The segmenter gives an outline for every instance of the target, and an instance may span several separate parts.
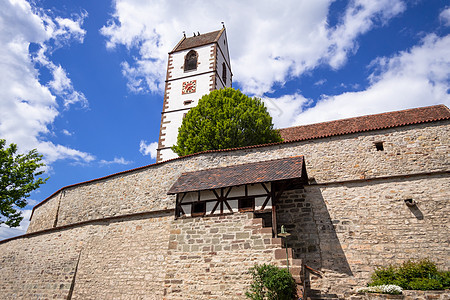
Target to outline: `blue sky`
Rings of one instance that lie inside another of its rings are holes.
[[[84,0],[50,1],[0,0],[1,7],[0,16],[0,137],[18,145],[21,152],[36,148],[43,154],[47,167],[48,182],[30,196],[28,206],[23,210],[24,220],[19,228],[0,227],[0,239],[25,233],[32,207],[62,187],[155,162],[156,144],[158,137],[168,53],[180,39],[184,30],[188,35],[221,29],[221,21],[225,22],[230,49],[234,87],[265,100],[277,128],[437,104],[450,105],[450,6],[447,1],[434,0],[422,1],[381,0],[329,1],[196,1]]]

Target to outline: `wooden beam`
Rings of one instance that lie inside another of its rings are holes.
[[[227,202],[224,198],[224,202],[231,213],[233,213],[233,211],[231,207],[228,202],[228,200]]]
[[[276,209],[276,205],[275,196],[274,185],[272,184],[271,192],[272,204],[272,225],[273,235],[276,239],[277,235],[277,226]]]
[[[261,210],[264,210],[266,206],[268,203],[268,202],[271,198],[270,194],[269,194],[263,204],[261,208]]]
[[[215,212],[217,208],[220,203],[220,200],[217,200],[217,201],[211,212],[211,215],[215,213],[213,212]]]
[[[178,219],[180,206],[179,201],[179,194],[176,194],[176,200],[175,215],[175,220]]]
[[[270,193],[269,189],[266,187],[264,183],[261,183],[261,184],[268,194]]]
[[[272,189],[271,193],[272,197],[272,227],[274,232],[274,236],[277,237],[277,227],[276,208],[276,203],[280,198],[286,187],[286,183],[284,181],[281,185],[280,189],[277,194],[275,192],[274,185],[272,185]]]
[[[215,190],[212,190],[214,194],[218,200],[221,198],[217,193]]]
[[[233,187],[229,187],[229,188],[225,195],[225,198],[227,198],[231,191]]]

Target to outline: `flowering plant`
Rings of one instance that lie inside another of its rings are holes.
[[[390,294],[397,295],[402,294],[402,289],[400,286],[394,285],[380,285],[376,286],[373,286],[356,289],[357,293],[375,293]]]

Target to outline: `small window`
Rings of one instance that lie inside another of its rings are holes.
[[[197,69],[197,63],[198,55],[196,51],[192,50],[190,51],[189,51],[185,58],[184,69],[184,71],[195,70]]]
[[[245,198],[243,199],[239,199],[238,206],[238,210],[241,212],[254,211],[255,203],[255,199],[253,198]]]
[[[224,84],[225,86],[226,84],[227,75],[226,68],[226,64],[224,63],[222,63],[222,77]]]
[[[188,105],[192,103],[194,101],[192,100],[185,100],[184,103],[184,105]]]
[[[206,212],[206,202],[194,202],[196,203],[192,203],[192,207],[191,214],[192,217],[204,216]]]
[[[377,151],[384,151],[383,142],[375,142],[374,144],[376,148]]]

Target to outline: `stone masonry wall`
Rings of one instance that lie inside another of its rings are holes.
[[[241,298],[250,279],[245,271],[255,262],[281,264],[286,255],[279,239],[271,239],[271,228],[262,228],[262,221],[245,214],[174,220],[173,212],[175,197],[166,195],[168,189],[183,172],[303,155],[311,184],[301,189],[285,192],[277,206],[277,225],[284,225],[291,234],[288,245],[294,249],[294,256],[320,272],[321,276],[312,276],[311,288],[325,295],[340,295],[352,288],[364,285],[374,267],[402,261],[409,258],[431,257],[443,268],[448,269],[450,217],[448,202],[450,186],[448,175],[450,160],[448,122],[447,121],[257,148],[200,154],[138,169],[62,189],[35,209],[28,232],[34,234],[0,243],[0,282],[8,282],[0,288],[0,298],[34,298],[95,299],[100,297],[107,299],[182,299]],[[407,198],[419,202],[416,207],[408,208],[404,202]],[[373,143],[384,141],[384,151],[377,151]],[[53,228],[49,233],[38,231]]]
[[[80,226],[58,229],[49,232],[11,240],[0,244],[0,299],[162,299],[168,240],[169,225],[174,215],[166,213],[123,218],[94,222]]]
[[[244,213],[223,216],[183,219],[175,220],[172,224],[167,261],[167,269],[165,285],[167,299],[245,299],[245,293],[251,281],[251,276],[247,271],[256,264],[269,263],[281,266],[286,260],[285,250],[281,246],[281,239],[272,237],[272,228],[262,228],[262,219],[254,219],[252,213]],[[291,267],[291,272],[299,274],[300,270],[299,265]]]
[[[120,215],[174,208],[174,196],[167,196],[167,191],[181,173],[211,168],[301,155],[305,155],[308,176],[319,183],[334,181],[350,180],[415,173],[448,170],[450,162],[448,158],[450,145],[448,130],[448,121],[438,122],[335,137],[264,147],[225,152],[206,153],[149,166],[130,172],[120,174],[103,179],[67,188],[60,199],[58,216],[55,217],[49,203],[60,195],[55,195],[48,201],[35,209],[28,232],[32,232],[48,228],[57,219],[56,226]],[[384,151],[377,151],[373,143],[384,141]]]
[[[306,265],[322,272],[322,278],[313,276],[311,283],[311,288],[327,293],[342,295],[353,288],[365,286],[375,267],[404,262],[409,259],[429,258],[436,262],[441,269],[450,270],[450,213],[448,202],[450,187],[449,175],[440,175],[384,180],[367,181],[341,184],[313,185],[301,189],[286,192],[277,206],[278,222],[279,226],[284,224],[292,236],[288,238],[288,246],[293,248],[295,258],[301,258]],[[405,204],[404,199],[412,199],[417,202],[417,206],[409,207]]]
[[[42,235],[12,240],[5,243],[0,244],[0,299],[66,299],[72,283],[80,252],[81,246],[80,241],[85,238],[85,230],[82,228],[73,228],[75,229],[58,231]]]
[[[55,229],[50,232],[14,239],[0,244],[0,299],[180,299],[243,299],[251,279],[248,269],[256,263],[271,263],[281,266],[285,261],[285,250],[281,246],[281,240],[272,238],[272,228],[262,228],[262,219],[255,219],[252,213],[237,214],[217,217],[173,220],[173,212],[162,214],[146,214],[93,222],[84,225]],[[300,273],[298,264],[291,267],[292,272]]]
[[[65,191],[61,191],[57,193],[46,202],[44,207],[37,212],[37,217],[33,219],[28,228],[27,232],[34,232],[40,230],[47,229],[55,227],[57,220],[58,215],[58,211],[60,204],[60,200]]]
[[[119,222],[99,224],[95,227],[95,232],[91,232],[89,241],[84,247],[82,251],[74,288],[72,299],[78,299],[82,300],[89,299],[162,299],[163,294],[164,276],[167,263],[166,253],[167,251],[170,223],[173,219],[173,214],[165,215],[161,214],[150,217],[137,217],[127,218]]]

